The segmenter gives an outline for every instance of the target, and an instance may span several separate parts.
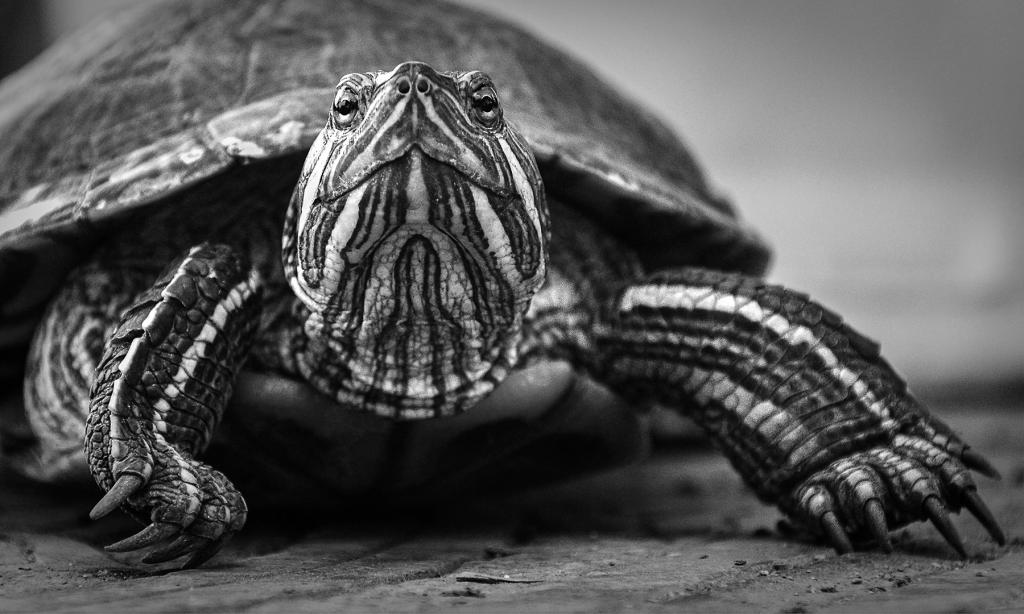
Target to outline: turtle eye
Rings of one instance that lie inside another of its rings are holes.
[[[336,96],[333,107],[333,116],[336,127],[344,129],[348,127],[355,121],[359,107],[359,100],[355,93],[348,89],[342,89]]]
[[[495,128],[500,125],[501,117],[501,110],[495,90],[490,86],[483,86],[473,92],[471,96],[471,101],[472,113],[475,119],[483,126],[489,128]]]

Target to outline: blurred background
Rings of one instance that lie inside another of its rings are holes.
[[[933,394],[996,394],[1024,399],[1024,229],[1024,2],[1017,0],[952,1],[947,0],[828,2],[809,0],[735,1],[461,0],[465,4],[500,14],[584,59],[607,80],[657,111],[693,148],[712,181],[775,246],[777,256],[771,279],[807,292],[838,311],[863,332],[883,342],[885,353],[918,390]],[[0,1],[0,75],[12,71],[57,37],[106,11],[138,0]]]

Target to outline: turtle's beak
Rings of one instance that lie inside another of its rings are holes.
[[[372,92],[360,121],[349,130],[337,135],[337,144],[329,153],[331,160],[323,167],[319,198],[324,201],[335,200],[353,189],[382,167],[399,160],[415,148],[436,161],[447,165],[481,188],[498,193],[509,193],[516,189],[499,162],[505,155],[497,141],[508,136],[501,132],[488,133],[475,124],[467,114],[467,104],[459,83],[452,74],[440,73],[422,62],[406,62],[387,73],[376,73],[373,79]]]

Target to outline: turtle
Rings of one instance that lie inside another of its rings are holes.
[[[249,0],[229,4],[187,0],[138,6],[64,41],[0,86],[0,256],[5,374],[24,364],[23,406],[35,439],[13,462],[24,474],[50,481],[89,474],[105,493],[89,514],[96,519],[119,508],[147,526],[108,550],[145,554],[141,564],[202,565],[243,527],[249,508],[239,488],[204,455],[230,403],[238,424],[268,420],[269,437],[290,435],[249,406],[270,403],[283,415],[304,414],[312,428],[289,445],[306,463],[351,476],[367,469],[356,441],[326,442],[350,416],[369,416],[376,424],[447,425],[474,415],[499,439],[512,422],[494,419],[566,406],[624,440],[637,434],[605,408],[619,402],[634,412],[657,405],[691,418],[720,450],[758,497],[843,554],[857,543],[892,551],[889,529],[928,519],[961,556],[967,555],[948,513],[968,509],[1000,545],[1005,535],[979,495],[970,471],[996,477],[995,468],[922,405],[872,341],[808,295],[765,280],[771,252],[762,236],[709,183],[692,155],[665,124],[572,57],[503,20],[457,5],[397,1]],[[234,451],[256,463],[272,446],[259,439]],[[470,428],[470,448],[486,456],[491,441]],[[348,462],[314,461],[319,446],[349,458]]]

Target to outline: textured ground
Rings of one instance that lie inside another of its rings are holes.
[[[284,512],[253,511],[248,529],[203,569],[174,573],[151,573],[134,570],[99,548],[135,529],[131,521],[116,517],[92,524],[84,517],[96,494],[41,489],[7,478],[0,487],[0,611],[455,611],[726,611],[811,612],[1024,611],[1024,414],[1010,404],[938,409],[970,441],[989,455],[1004,475],[1002,482],[983,481],[980,488],[1011,540],[1005,548],[996,548],[970,518],[957,519],[972,558],[959,561],[933,530],[920,524],[898,533],[894,556],[866,552],[838,557],[828,548],[781,536],[775,528],[779,515],[759,504],[718,456],[707,450],[685,453],[664,450],[648,462],[562,485],[490,500],[454,501],[433,509],[356,510],[329,521],[294,509]]]

